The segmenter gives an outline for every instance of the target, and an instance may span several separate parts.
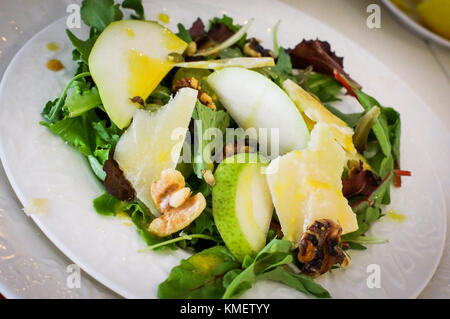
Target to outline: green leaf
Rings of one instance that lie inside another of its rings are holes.
[[[57,121],[61,119],[62,117],[62,113],[61,115],[62,107],[59,111],[57,110],[59,103],[59,99],[61,98],[55,98],[57,99],[48,101],[41,112],[41,116],[46,120],[50,122],[51,120],[52,114],[57,114],[55,115],[57,116],[53,115],[56,120]]]
[[[212,18],[214,19],[209,20],[209,26],[210,28],[213,24],[220,23],[225,24],[231,31],[236,32],[241,28],[241,25],[237,24],[235,25],[233,22],[233,18],[230,17],[224,14],[223,15],[221,18],[217,17]]]
[[[349,249],[358,250],[365,250],[368,248],[363,245],[358,243],[352,242],[348,242],[349,246]]]
[[[97,177],[102,181],[104,181],[106,177],[106,173],[103,169],[103,165],[96,156],[90,155],[87,158],[92,170]]]
[[[178,29],[178,33],[176,35],[180,38],[187,43],[193,42],[189,32],[184,26],[183,24],[179,23],[177,25]]]
[[[67,118],[56,123],[52,124],[45,122],[41,122],[41,124],[49,128],[52,132],[61,137],[70,145],[74,147],[84,155],[86,156],[93,155],[91,148],[89,136],[89,125],[83,116],[79,117],[73,118]]]
[[[229,251],[224,246],[216,246],[205,250],[181,261],[180,265],[173,268],[170,273],[169,277],[162,283],[158,286],[158,297],[165,299],[178,299],[185,298],[189,299],[198,298],[220,298],[223,294],[225,290],[224,283],[224,275],[232,270],[239,269],[240,265]]]
[[[96,212],[102,215],[112,216],[115,215],[120,212],[124,211],[129,204],[130,203],[126,202],[120,200],[113,196],[112,196],[105,192],[105,193],[94,199],[93,204],[94,208]]]
[[[46,105],[41,113],[44,118],[51,123],[55,123],[61,120],[65,117],[63,108],[69,89],[80,84],[76,83],[81,79],[85,77],[90,76],[90,72],[85,72],[76,75],[70,80],[64,89],[63,92],[59,98],[53,101],[49,101]]]
[[[146,103],[159,104],[162,106],[168,103],[170,99],[171,94],[171,90],[167,87],[162,85],[163,84],[159,84],[152,92],[148,98],[147,99]]]
[[[364,112],[358,113],[343,113],[334,107],[328,104],[324,104],[324,105],[329,111],[342,120],[350,127],[355,127],[360,119],[364,114]]]
[[[53,133],[59,136],[70,145],[86,156],[89,163],[95,175],[102,181],[105,179],[106,175],[103,169],[103,165],[108,157],[110,150],[116,145],[121,131],[112,123],[108,124],[108,121],[100,119],[96,112],[103,112],[99,109],[92,109],[83,113],[79,116],[71,118],[67,117],[54,123],[42,122],[40,124],[50,129]],[[48,119],[48,115],[44,115],[44,118]],[[47,105],[43,112],[46,111]]]
[[[349,240],[354,240],[367,232],[370,228],[371,224],[377,220],[381,217],[380,212],[380,207],[382,204],[386,194],[390,188],[390,183],[394,174],[390,172],[372,193],[369,197],[362,200],[352,205],[353,210],[357,216],[358,230],[351,233],[346,234],[342,236],[342,241],[345,242]]]
[[[233,47],[229,47],[222,50],[218,53],[218,57],[221,59],[234,58],[239,57],[243,57],[243,53],[242,52],[238,47],[232,46]]]
[[[138,234],[142,237],[148,246],[154,245],[162,242],[166,240],[171,238],[171,236],[162,238],[158,237],[154,235],[148,231],[148,227],[151,222],[154,218],[154,217],[144,204],[139,201],[134,202],[130,202],[126,209],[131,216],[132,221],[135,225],[137,229]],[[169,245],[165,247],[174,249],[176,247],[173,245]]]
[[[285,268],[280,266],[274,269],[264,273],[258,275],[258,279],[265,279],[279,282],[291,287],[301,292],[312,295],[318,298],[329,298],[331,297],[328,291],[318,284],[314,282],[312,278],[306,275],[302,274],[295,274]]]
[[[223,134],[230,123],[230,117],[227,112],[220,110],[213,110],[205,106],[198,101],[197,102],[192,117],[195,121],[195,132],[197,137],[196,142],[196,147],[194,151],[194,164],[193,166],[194,172],[199,179],[202,179],[202,170],[214,170],[214,164],[211,158],[214,149],[215,139],[217,136],[206,137],[205,132],[210,129],[216,129]],[[201,138],[201,140],[197,139]]]
[[[188,227],[184,229],[184,232],[188,234],[204,234],[213,237],[217,243],[223,243],[222,237],[220,235],[214,221],[211,207],[207,206],[200,216],[193,221]],[[190,245],[194,245],[197,243],[197,239],[193,239],[190,241]]]
[[[291,243],[290,241],[274,239],[263,248],[257,255],[252,263],[243,271],[236,276],[229,284],[222,298],[227,299],[236,297],[252,286],[252,284],[256,282],[257,276],[269,270],[285,264],[291,263],[293,259],[290,253]]]
[[[76,50],[73,52],[77,52],[78,53],[73,53],[73,58],[75,61],[79,59],[80,59],[86,64],[88,64],[88,58],[94,44],[98,37],[97,35],[92,36],[88,39],[85,41],[78,39],[71,31],[67,29],[66,32],[69,39]]]
[[[291,60],[289,54],[283,49],[285,48],[280,47],[279,50],[279,54],[277,60],[276,65],[274,68],[279,74],[288,77],[292,74],[292,65]],[[281,82],[282,82],[286,79],[282,79]]]
[[[252,69],[258,72],[269,78],[274,81],[277,85],[281,86],[281,85],[286,79],[290,79],[298,84],[299,79],[293,72],[291,60],[289,55],[284,48],[280,47],[278,57],[276,61],[276,65],[273,67],[265,67]]]
[[[136,15],[131,15],[131,18],[141,20],[145,20],[145,18],[144,9],[142,4],[142,0],[124,0],[122,4],[123,9],[124,8],[131,9],[135,11]]]
[[[69,117],[75,117],[80,115],[85,112],[98,106],[102,103],[97,87],[87,88],[89,89],[84,89],[80,86],[76,86],[66,100],[64,106],[69,112]]]
[[[119,7],[119,4],[114,4],[114,0],[84,0],[82,4],[80,12],[82,20],[85,24],[94,28],[100,32],[104,30],[109,24],[115,21],[122,19],[123,15]]]
[[[324,104],[329,104],[330,102],[339,101],[342,88],[342,85],[337,81],[331,77],[320,73],[312,72],[307,78],[303,85],[306,90],[318,97],[320,101]]]

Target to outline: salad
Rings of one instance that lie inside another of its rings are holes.
[[[383,205],[390,204],[390,185],[401,186],[401,177],[412,173],[400,169],[400,114],[363,92],[361,86],[344,71],[342,58],[337,56],[326,41],[304,39],[292,49],[283,48],[277,41],[278,22],[273,31],[273,50],[266,49],[261,41],[249,35],[252,19],[243,25],[236,24],[230,16],[214,17],[207,21],[197,18],[190,27],[179,23],[175,34],[157,21],[146,21],[141,1],[127,0],[115,5],[113,0],[84,0],[80,11],[82,20],[90,28],[89,39],[80,39],[67,29],[67,35],[73,45],[73,61],[79,65],[76,72],[59,97],[46,103],[42,111],[43,125],[85,156],[93,173],[104,184],[105,192],[93,200],[93,207],[99,215],[129,217],[148,247],[140,251],[186,249],[193,255],[182,261],[157,288],[159,298],[236,298],[261,279],[276,281],[309,295],[321,298],[331,297],[328,291],[314,281],[317,276],[351,266],[348,250],[365,250],[368,244],[384,243],[388,240],[367,235],[371,225],[384,216]],[[340,111],[335,102],[351,96],[361,104],[361,112],[348,114]]]

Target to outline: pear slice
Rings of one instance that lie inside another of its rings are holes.
[[[217,227],[226,245],[236,258],[241,260],[247,255],[253,256],[265,246],[266,238],[273,212],[273,206],[270,195],[269,189],[264,176],[262,170],[266,165],[260,162],[257,154],[248,154],[242,153],[227,158],[217,167],[215,174],[215,185],[212,192],[213,202],[213,216]]]
[[[175,35],[171,31],[155,22],[132,20],[121,20],[110,24],[101,34],[94,44],[89,57],[89,67],[91,75],[97,86],[105,109],[112,121],[121,129],[128,126],[136,110],[141,105],[132,102],[131,98],[138,96],[145,100],[173,66],[173,62],[168,60],[169,53],[182,53],[188,45]]]
[[[162,171],[168,168],[175,168],[179,158],[181,149],[197,98],[198,91],[188,88],[184,88],[179,90],[174,98],[166,105],[157,111],[151,112],[140,109],[136,111],[131,124],[120,138],[115,149],[114,157],[127,179],[133,186],[139,199],[151,209],[154,214],[158,215],[153,203],[150,192],[151,184],[160,177]]]
[[[269,79],[257,72],[237,67],[231,67],[216,71],[207,77],[207,82],[213,88],[221,102],[233,118],[243,129],[254,128],[259,129],[272,128],[279,129],[279,151],[281,155],[287,152],[304,148],[309,138],[309,132],[302,116],[295,105],[283,90]],[[267,144],[267,150],[272,150],[271,139],[265,140],[261,140],[261,136],[258,136],[260,144]],[[269,130],[267,136],[271,135]]]
[[[267,180],[276,212],[280,222],[285,239],[293,242],[293,247],[297,247],[307,226],[319,219],[331,219],[342,227],[342,234],[351,232],[358,229],[356,216],[349,205],[347,199],[343,196],[341,177],[346,160],[345,152],[335,139],[332,131],[329,125],[324,123],[317,123],[313,129],[307,149],[300,151],[293,151],[272,161],[267,170]]]

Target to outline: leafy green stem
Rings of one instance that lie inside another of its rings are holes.
[[[49,119],[53,124],[56,115],[57,115],[63,106],[66,98],[67,97],[67,93],[70,88],[72,83],[80,78],[86,77],[91,75],[90,72],[83,72],[73,77],[68,83],[64,89],[62,94],[58,101],[57,105],[52,111],[49,117]]]
[[[354,239],[345,240],[346,242],[362,244],[383,244],[388,242],[388,239],[384,238],[375,237],[369,236],[360,236]]]
[[[191,240],[196,238],[201,239],[216,241],[216,239],[208,235],[202,234],[192,234],[190,235],[185,235],[175,238],[156,244],[147,247],[143,249],[139,250],[139,252],[143,252],[156,249],[157,248],[174,243],[179,241],[186,240]]]
[[[274,53],[275,57],[278,57],[279,51],[279,46],[277,36],[278,28],[281,22],[281,18],[276,24],[274,27],[273,32],[273,41]]]

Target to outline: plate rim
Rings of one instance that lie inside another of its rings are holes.
[[[45,227],[45,223],[41,223],[37,217],[32,215],[32,219],[42,231],[49,240],[68,258],[73,261],[78,265],[87,273],[102,284],[118,294],[126,298],[137,298],[136,296],[120,286],[115,284],[99,272],[83,263],[77,263],[78,259],[76,255],[71,252],[66,246],[54,237],[54,234]],[[54,25],[59,23],[66,17],[61,17],[50,23],[32,36],[15,54],[9,63],[4,73],[0,82],[0,95],[2,95],[5,87],[5,80],[11,71],[13,65],[23,53],[26,49],[40,34],[44,33]],[[18,187],[10,169],[6,164],[6,158],[2,143],[0,143],[0,161],[10,184],[12,190],[19,200],[22,205],[26,205],[24,196]],[[432,271],[422,286],[417,288],[417,292],[411,293],[411,298],[417,298],[428,284],[435,273],[441,261],[445,247],[445,239],[447,235],[447,224],[448,214],[445,214],[445,218],[443,238],[444,238],[439,254],[439,258],[437,258]],[[300,10],[295,8],[316,22],[323,25],[328,29],[332,29],[340,35],[344,40],[348,40],[366,54],[370,56],[385,67],[389,69],[384,63],[363,47],[346,35],[332,28],[326,23]],[[391,71],[391,74],[403,84],[420,102],[429,112],[436,122],[438,119],[421,97],[414,92],[407,83],[402,80],[395,72]],[[440,195],[443,205],[444,210],[447,211],[447,203],[444,194],[441,180],[432,167],[433,172],[436,176],[439,185]],[[278,2],[276,4],[292,9],[292,7],[284,3]]]
[[[450,41],[426,28],[411,18],[397,7],[389,0],[381,0],[382,2],[388,9],[392,14],[412,31],[425,40],[430,40],[436,43],[445,48],[450,49]]]

